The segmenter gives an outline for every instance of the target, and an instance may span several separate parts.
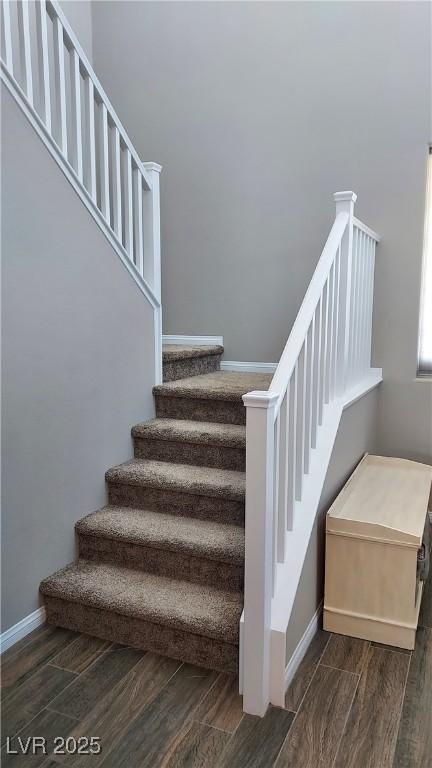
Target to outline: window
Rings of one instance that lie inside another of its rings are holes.
[[[426,202],[424,247],[422,277],[420,326],[419,345],[418,372],[418,376],[432,376],[432,147],[430,147],[428,158]]]

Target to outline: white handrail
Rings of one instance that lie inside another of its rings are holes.
[[[283,686],[285,655],[285,635],[332,448],[343,407],[353,396],[357,397],[363,383],[365,391],[381,377],[370,368],[374,263],[378,234],[352,216],[356,195],[352,192],[335,193],[336,217],[274,375],[268,391],[247,393],[243,398],[246,408],[246,482],[245,561],[245,600],[240,634],[242,639],[240,676],[243,682],[244,709],[251,714],[263,715],[269,701],[283,706]],[[276,647],[279,659],[277,696],[270,689]]]
[[[153,308],[155,336],[154,340],[155,382],[160,383],[162,376],[159,180],[161,167],[155,163],[143,163],[138,155],[65,16],[56,0],[41,0],[13,3],[3,0],[1,4],[4,48],[0,61],[1,78],[88,209]]]
[[[310,325],[331,266],[349,220],[348,214],[342,213],[337,215],[310,283],[272,379],[269,390],[279,396],[276,407],[276,415],[280,407],[282,399],[286,391],[287,384],[292,374],[296,362],[300,354],[304,341],[306,333]]]

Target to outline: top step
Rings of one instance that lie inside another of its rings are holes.
[[[165,344],[163,347],[163,380],[166,382],[203,374],[213,372],[219,370],[221,357],[224,351],[224,347],[217,345],[194,346],[184,345],[173,345]]]

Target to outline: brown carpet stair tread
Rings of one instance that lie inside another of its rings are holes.
[[[217,497],[239,501],[243,501],[245,496],[245,473],[243,472],[215,468],[140,459],[134,459],[110,469],[106,472],[106,480],[111,483],[160,489],[186,493],[194,495]]]
[[[246,429],[244,425],[237,425],[209,422],[204,422],[182,419],[157,418],[135,425],[132,429],[132,436],[141,439],[163,440],[175,442],[182,442],[229,447],[245,448],[246,442]]]
[[[163,344],[163,362],[172,362],[182,360],[205,357],[209,356],[222,355],[224,351],[223,347],[219,345],[192,346]]]
[[[41,582],[40,591],[45,596],[83,605],[124,616],[141,619],[154,624],[164,625],[194,634],[233,644],[238,643],[239,621],[244,599],[240,593],[224,591],[200,584],[168,578],[118,566],[78,560]]]
[[[273,376],[268,374],[222,371],[215,372],[194,376],[165,383],[154,387],[153,392],[156,396],[177,397],[199,399],[211,399],[227,401],[241,402],[243,395],[252,390],[268,390]]]
[[[138,509],[113,506],[108,505],[78,521],[75,527],[79,535],[110,539],[125,543],[131,543],[162,550],[176,551],[193,556],[231,564],[242,564],[244,560],[244,529],[238,526]]]

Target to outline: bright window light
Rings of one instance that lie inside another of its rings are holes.
[[[432,376],[432,146],[429,150],[427,180],[425,231],[422,280],[420,330],[419,345],[418,376]]]

